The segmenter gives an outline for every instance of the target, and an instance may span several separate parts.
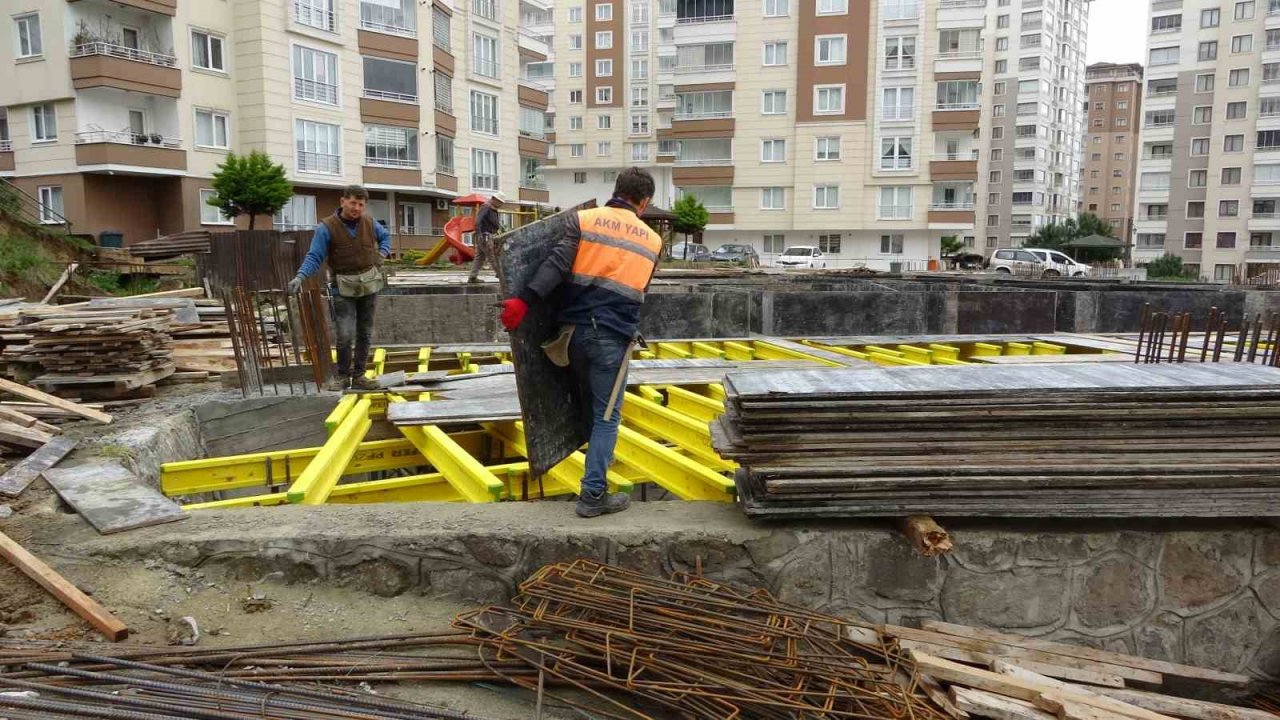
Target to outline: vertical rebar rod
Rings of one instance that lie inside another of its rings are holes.
[[[1217,306],[1211,306],[1205,326],[1204,338],[1200,355],[1200,362],[1205,362],[1211,341],[1216,320],[1217,320],[1218,310]]]
[[[1242,316],[1241,326],[1233,358],[1235,362],[1240,362],[1244,356],[1244,352],[1248,337],[1249,329],[1249,317],[1247,313]]]
[[[1150,303],[1144,303],[1140,319],[1140,328],[1137,341],[1137,347],[1135,353],[1135,364],[1143,362],[1143,343],[1148,331],[1148,324],[1150,320],[1151,310]]]
[[[1220,312],[1218,320],[1218,325],[1216,339],[1213,356],[1213,362],[1220,362],[1220,359],[1224,345],[1227,322],[1225,312]]]

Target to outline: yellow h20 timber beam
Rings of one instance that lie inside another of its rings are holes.
[[[666,386],[668,408],[689,417],[695,418],[705,423],[712,421],[725,412],[724,403],[677,386]]]
[[[418,359],[417,372],[428,372],[428,368],[432,351],[432,347],[424,347],[419,350]]]
[[[479,461],[455,442],[436,425],[425,426],[403,426],[399,428],[402,433],[466,500],[475,503],[493,502],[502,499],[506,486]],[[397,395],[390,395],[389,402],[404,402],[403,398]]]
[[[736,470],[736,464],[720,457],[711,446],[711,437],[707,423],[688,417],[666,407],[661,406],[628,392],[625,396],[622,410],[624,422],[630,427],[669,442],[687,453],[704,466],[717,471]]]
[[[585,473],[585,454],[580,451],[576,451],[547,472],[543,481],[543,492],[551,495],[560,488],[570,494],[578,494],[581,490],[581,479]],[[493,436],[499,438],[520,456],[527,458],[528,454],[523,421],[482,423],[482,427]],[[614,492],[632,492],[634,487],[632,482],[610,471],[606,477],[609,489]]]
[[[697,461],[658,443],[623,425],[619,427],[618,442],[615,451],[615,459],[641,473],[682,500],[701,500],[732,501],[736,491],[733,481],[708,468]]]
[[[812,355],[796,350],[775,345],[766,341],[753,341],[754,355],[755,359],[764,360],[804,360],[831,367],[843,367],[842,363]]]
[[[325,425],[327,434],[332,435],[333,433],[355,405],[360,397],[354,394],[348,394],[343,396],[325,420]]]
[[[345,417],[313,460],[288,490],[289,503],[324,504],[342,475],[371,425],[369,413],[371,403],[369,397],[362,397]]]
[[[387,356],[387,352],[385,348],[377,348],[374,352],[372,361],[369,368],[365,371],[365,377],[372,379],[377,377],[383,374]]]
[[[748,361],[756,359],[754,347],[746,343],[734,341],[725,341],[722,345],[727,360],[738,361]]]

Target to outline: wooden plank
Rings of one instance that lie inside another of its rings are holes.
[[[1057,716],[1036,707],[1032,703],[984,691],[952,685],[950,689],[952,702],[960,709],[977,716],[997,720],[1056,720]]]
[[[8,497],[17,497],[44,471],[54,466],[76,446],[77,441],[71,438],[61,437],[52,440],[0,475],[0,495]]]
[[[24,427],[7,421],[0,420],[0,443],[16,446],[36,449],[41,447],[53,439],[52,435],[33,428]]]
[[[65,400],[33,388],[0,378],[0,390],[25,399],[41,403],[70,412],[80,417],[108,425],[112,420],[111,415],[100,411],[90,409],[82,405]]]
[[[52,435],[58,435],[62,433],[61,429],[57,427],[44,422],[35,417],[11,408],[0,406],[0,420],[6,421],[22,427],[31,428]]]
[[[107,534],[180,520],[187,516],[180,507],[154,489],[141,484],[133,474],[121,465],[109,462],[98,462],[69,468],[45,470],[42,474],[58,494],[102,534]]]
[[[0,555],[57,598],[78,615],[87,621],[110,641],[117,642],[127,638],[129,631],[126,625],[91,598],[85,594],[43,562],[5,534],[0,533]]]
[[[1094,685],[1116,688],[1125,688],[1124,678],[1117,674],[1106,673],[1093,670],[1037,662],[1019,657],[1016,661],[1027,669],[1051,677]],[[921,651],[935,656],[969,664],[988,665],[1001,657],[997,654],[987,653],[955,647],[912,640],[899,640],[900,646],[905,649]]]
[[[1276,715],[1260,710],[1172,696],[1151,692],[1129,689],[1101,688],[1091,688],[1095,693],[1150,710],[1193,720],[1276,720]]]
[[[79,266],[78,262],[69,263],[59,278],[44,297],[41,302],[47,304],[53,300],[69,280]]]

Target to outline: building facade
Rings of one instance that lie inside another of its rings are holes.
[[[667,206],[683,195],[697,196],[711,213],[705,243],[750,243],[768,263],[789,246],[817,246],[829,267],[925,269],[948,235],[981,252],[1017,244],[1038,226],[1073,215],[1079,195],[1086,10],[1084,0],[700,0],[664,0],[655,6],[642,0],[577,0],[555,10],[555,165],[546,173],[554,205],[607,196],[617,170],[635,163],[651,169],[658,182],[658,204]]]
[[[1140,147],[1138,134],[1142,117],[1143,67],[1138,64],[1099,63],[1087,67],[1085,102],[1087,106],[1082,183],[1081,210],[1094,214],[1109,222],[1116,237],[1132,240],[1137,161]]]
[[[185,0],[16,0],[8,5],[11,31],[0,33],[0,61],[12,67],[11,79],[0,88],[0,174],[44,204],[50,222],[66,217],[76,234],[121,231],[126,244],[177,231],[233,225],[203,201],[214,194],[209,180],[228,153],[262,150],[284,165],[296,195],[275,218],[260,218],[257,227],[307,228],[335,209],[342,185],[363,182],[372,192],[370,212],[392,229],[397,251],[434,245],[450,212],[447,200],[465,193],[503,191],[510,199],[545,203],[547,189],[524,173],[546,161],[550,146],[543,135],[524,137],[518,130],[536,118],[544,129],[549,95],[519,78],[521,66],[547,48],[517,29],[523,7],[547,8],[538,2],[418,0],[271,0],[228,2]]]
[[[1178,254],[1196,275],[1222,282],[1251,278],[1276,268],[1280,257],[1280,115],[1280,3],[1275,0],[1155,0],[1149,14],[1148,53],[1136,205],[1136,263],[1147,262],[1166,253]]]

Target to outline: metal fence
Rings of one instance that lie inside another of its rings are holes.
[[[254,230],[216,233],[211,236],[209,253],[196,255],[198,277],[214,297],[220,297],[225,292],[236,288],[253,291],[280,290],[294,277],[308,250],[312,234],[310,230],[281,232],[276,230]],[[317,284],[322,282],[318,275],[307,282]]]

